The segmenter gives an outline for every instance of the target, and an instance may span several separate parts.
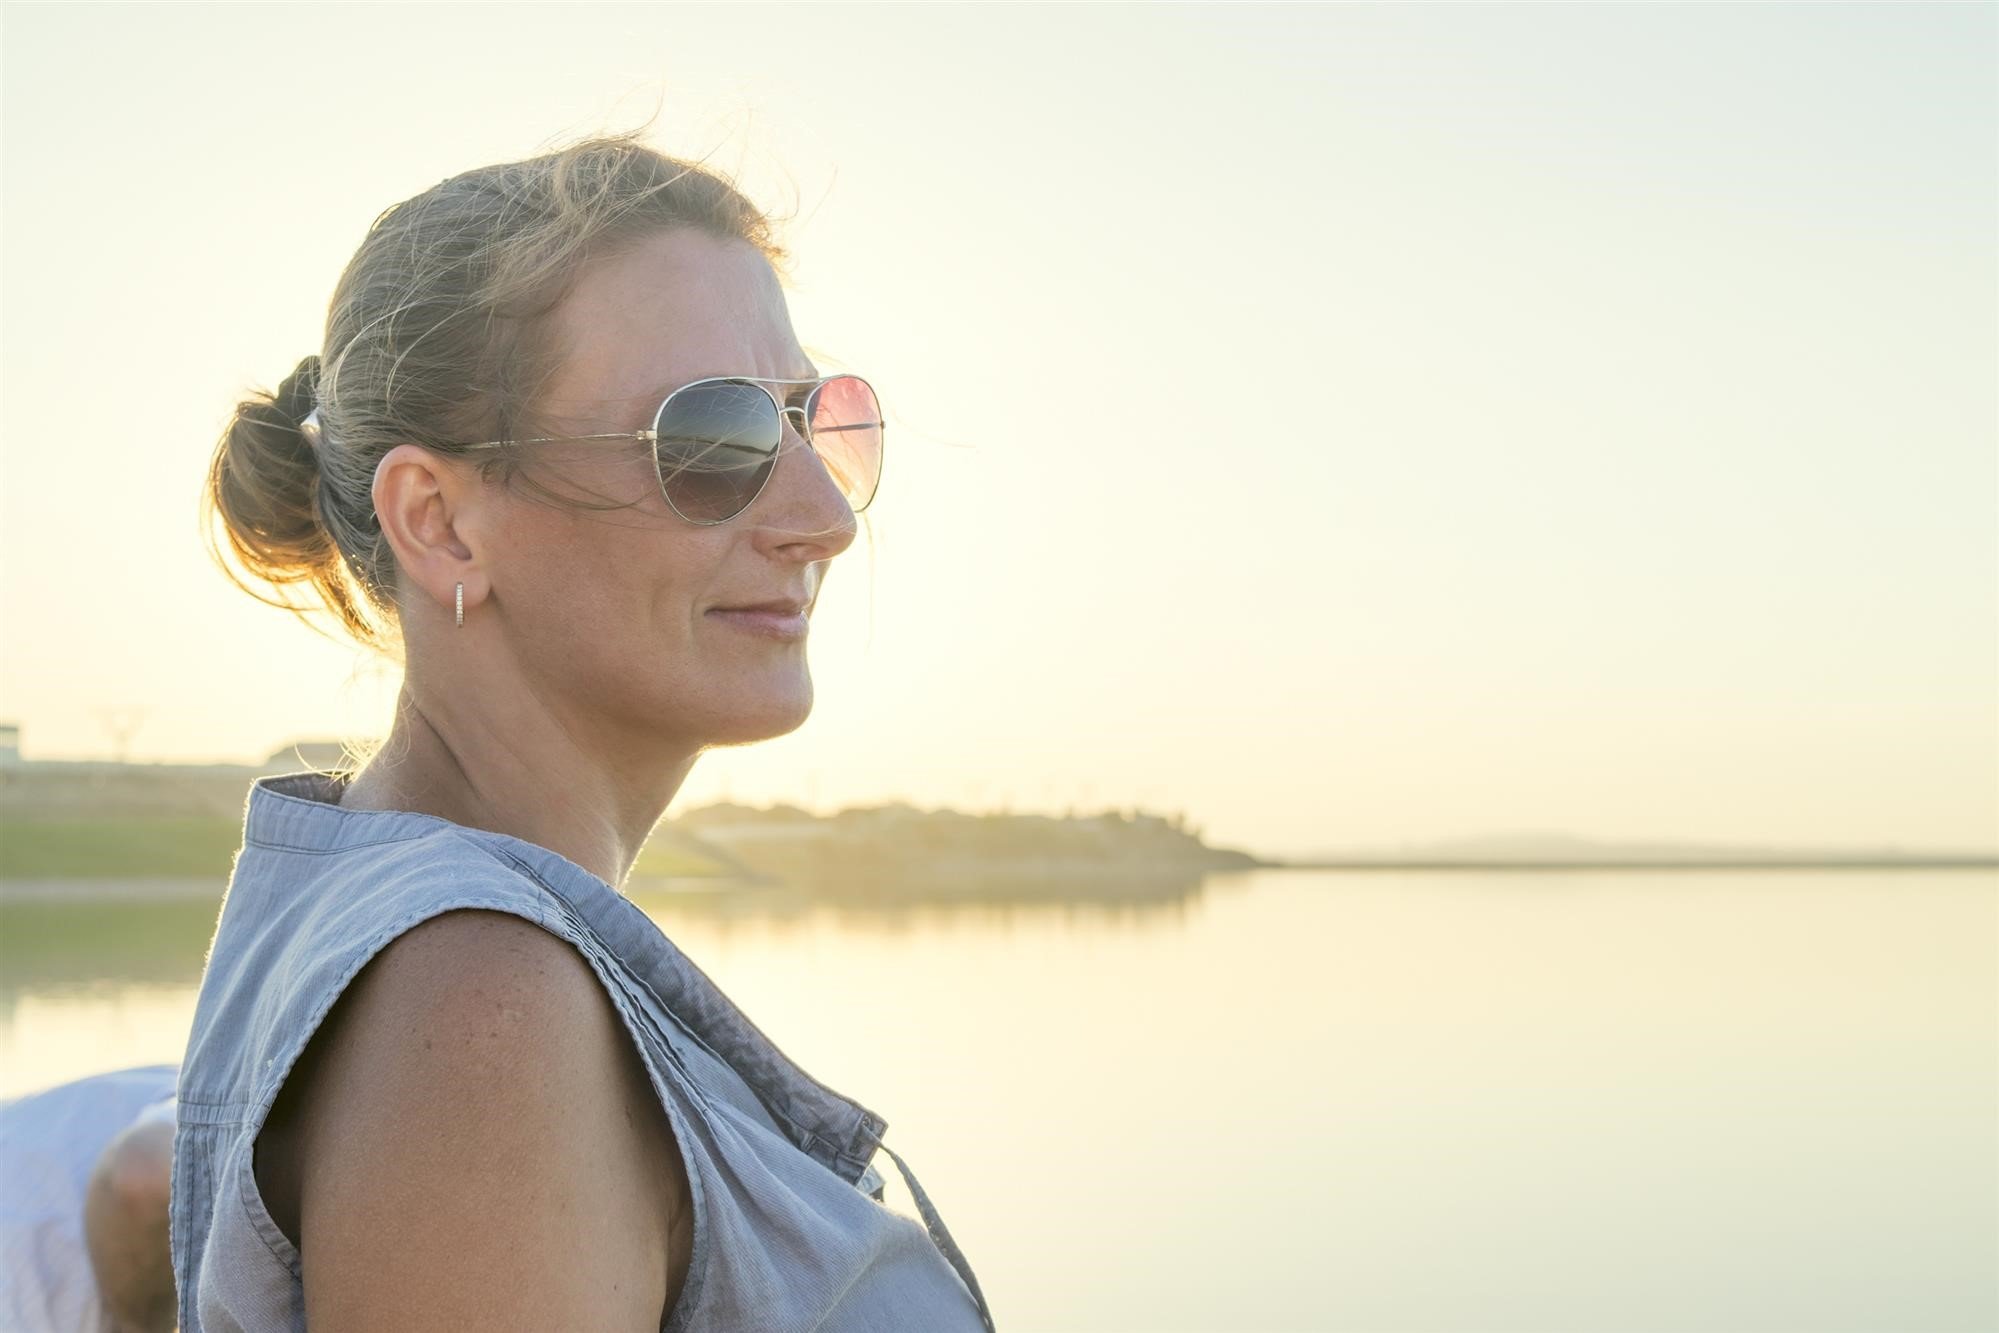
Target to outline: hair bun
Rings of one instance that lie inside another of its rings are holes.
[[[320,360],[315,353],[303,358],[294,370],[278,387],[274,396],[275,404],[282,415],[295,427],[315,409]]]

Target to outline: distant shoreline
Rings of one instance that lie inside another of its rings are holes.
[[[1441,841],[1316,847],[1287,858],[1209,846],[1184,815],[1113,809],[1079,817],[924,809],[902,801],[817,815],[789,804],[757,808],[725,801],[681,812],[657,823],[632,868],[630,891],[722,894],[773,882],[912,882],[948,896],[973,880],[1019,880],[1043,892],[1066,881],[1172,883],[1252,869],[1340,872],[1779,871],[1999,871],[1999,851],[1874,844],[1836,848],[1681,840],[1585,838],[1543,831]],[[241,848],[251,782],[338,758],[337,745],[304,756],[282,749],[263,765],[130,765],[55,761],[0,765],[0,900],[220,897]],[[671,880],[669,888],[639,887],[641,881]]]
[[[219,903],[227,887],[227,879],[218,880],[207,877],[78,877],[0,878],[0,905],[17,902],[140,901],[180,901],[209,898]],[[635,876],[625,886],[626,897],[723,895],[749,885],[736,879],[711,876]]]
[[[1215,870],[1218,875],[1237,875],[1250,871],[1326,870],[1360,872],[1438,872],[1683,871],[1999,871],[1999,858],[1933,858],[1900,860],[1850,859],[1751,861],[1580,861],[1362,860],[1267,862],[1251,867]],[[21,903],[214,900],[219,903],[227,884],[209,877],[160,877],[0,878],[0,904]],[[755,881],[730,877],[635,877],[625,887],[626,896],[725,895],[763,888]]]
[[[210,897],[220,901],[227,883],[206,877],[161,877],[82,877],[0,878],[0,903],[23,901],[64,901],[175,900]]]
[[[1346,870],[1509,870],[1532,871],[1581,870],[1661,870],[1665,871],[1760,870],[1999,870],[1999,857],[1913,857],[1894,858],[1652,859],[1503,859],[1322,859],[1268,862],[1267,868],[1284,870],[1305,869]]]

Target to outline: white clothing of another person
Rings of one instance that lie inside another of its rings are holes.
[[[136,1122],[175,1121],[177,1063],[116,1070],[71,1081],[0,1102],[0,1328],[10,1333],[115,1333],[115,1324],[103,1306],[86,1244],[84,1210],[87,1187],[100,1155],[113,1140]]]

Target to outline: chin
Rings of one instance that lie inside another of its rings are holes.
[[[717,710],[710,730],[715,744],[738,745],[779,737],[796,730],[809,718],[813,701],[809,680],[801,690],[786,696],[765,696],[752,701],[743,701],[739,707]]]

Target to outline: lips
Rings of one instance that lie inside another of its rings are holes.
[[[801,599],[776,599],[753,604],[711,607],[710,610],[721,611],[750,611],[769,612],[787,615],[795,615],[803,612],[807,603]]]
[[[713,617],[718,625],[754,636],[785,643],[801,643],[809,630],[809,619],[804,609],[806,604],[793,599],[777,599],[738,607],[710,607],[706,614]]]

